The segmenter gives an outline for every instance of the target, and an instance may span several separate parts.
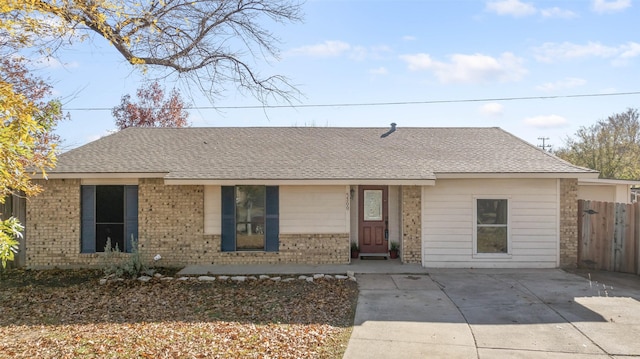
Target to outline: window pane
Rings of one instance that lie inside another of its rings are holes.
[[[382,198],[383,190],[364,190],[364,221],[381,221],[383,208]]]
[[[124,223],[124,186],[96,186],[96,223]]]
[[[116,250],[116,244],[118,249],[121,252],[125,252],[124,233],[124,224],[108,223],[110,224],[96,224],[96,252],[104,252],[108,238],[110,241],[112,250]]]
[[[508,253],[507,242],[507,227],[477,227],[477,253]]]
[[[265,200],[266,186],[236,186],[236,250],[264,250],[265,246]]]
[[[500,224],[507,225],[507,199],[477,199],[477,224]]]

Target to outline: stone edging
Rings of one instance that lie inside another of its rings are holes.
[[[276,282],[289,282],[297,280],[312,282],[319,279],[336,280],[347,280],[356,281],[355,272],[349,271],[344,275],[328,275],[322,274],[304,275],[300,275],[296,277],[288,277],[284,278],[280,276],[259,275],[257,277],[253,275],[249,276],[240,275],[232,276],[227,275],[211,276],[205,275],[197,276],[184,276],[178,277],[164,276],[159,273],[154,274],[153,276],[143,275],[135,279],[141,282],[148,282],[154,279],[162,281],[195,281],[202,282],[227,281],[242,282],[256,280],[270,280]],[[118,278],[108,277],[100,279],[99,283],[103,285],[109,282],[125,281],[123,278]]]

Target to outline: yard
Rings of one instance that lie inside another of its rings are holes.
[[[99,284],[100,273],[92,271],[17,271],[0,272],[0,358],[132,358],[341,358],[351,334],[357,296],[357,284],[349,280],[317,279],[312,282],[301,280],[278,282],[267,279],[242,282],[226,281],[203,282],[153,279],[148,283],[132,280]]]

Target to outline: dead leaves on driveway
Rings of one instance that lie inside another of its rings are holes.
[[[241,282],[221,281],[211,282],[154,280],[145,284],[137,281],[112,282],[100,286],[96,278],[71,281],[68,286],[52,280],[55,286],[48,286],[46,280],[19,286],[19,281],[6,281],[4,277],[0,285],[0,357],[15,358],[290,358],[340,358],[345,349],[351,330],[357,297],[357,284],[351,281],[328,280],[280,282],[265,280]]]

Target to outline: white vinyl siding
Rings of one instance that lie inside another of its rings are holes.
[[[423,265],[427,267],[460,267],[489,268],[493,267],[552,268],[557,266],[559,235],[558,182],[554,179],[515,179],[511,180],[485,179],[483,180],[438,180],[435,186],[423,186],[422,206]],[[474,226],[474,202],[478,198],[492,198],[508,198],[509,204],[510,245],[509,256],[484,258],[473,254]]]
[[[346,202],[349,192],[346,186],[280,186],[279,194],[280,220],[280,233],[346,233],[350,231],[348,223],[349,219],[349,214],[346,208]],[[209,235],[216,234],[221,234],[221,186],[204,186],[204,232]]]
[[[211,235],[221,235],[221,186],[204,186],[204,234]]]
[[[280,233],[298,233],[302,234],[321,233],[349,233],[349,212],[347,205],[350,195],[348,186],[280,186]]]
[[[631,199],[629,185],[578,185],[578,199],[584,200],[608,202],[630,203]]]

